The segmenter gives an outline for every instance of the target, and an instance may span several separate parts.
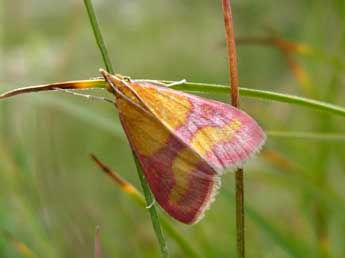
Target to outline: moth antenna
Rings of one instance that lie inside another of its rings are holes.
[[[141,106],[134,102],[120,91],[116,87],[113,83],[109,78],[109,73],[108,73],[103,69],[99,69],[100,73],[102,73],[102,74],[107,82],[115,93],[119,95],[119,96],[127,101],[131,104],[138,108],[149,115],[153,117],[153,114]],[[123,82],[133,93],[133,89],[129,86],[127,82],[123,80],[120,81]],[[137,94],[134,91],[135,96],[138,98]],[[141,101],[140,98],[139,101]]]
[[[117,105],[116,102],[110,99],[103,97],[97,96],[75,92],[71,90],[58,88],[55,88],[55,90],[63,92],[74,95],[75,96],[82,97],[86,98],[90,100],[95,100],[104,101],[115,105],[115,106]]]
[[[125,77],[125,79],[120,80],[132,93],[137,99],[144,107],[147,107],[143,100],[142,99],[132,87],[128,82],[129,81],[130,83],[131,79],[129,77]],[[135,105],[142,110],[151,116],[155,118],[157,118],[148,110],[147,110],[141,106],[134,102],[129,98],[126,96],[125,96],[127,101],[128,100],[131,103]],[[111,84],[112,84],[111,80],[109,80]],[[122,96],[124,96],[122,92],[121,91]],[[116,88],[114,84],[113,87],[115,87]]]
[[[103,69],[98,70],[101,72],[105,79],[108,84],[109,84],[113,91],[123,98],[130,102],[134,105],[136,105],[136,103],[135,103],[126,96],[119,90],[117,88],[109,78],[109,73],[108,73]],[[127,87],[127,85],[124,80],[121,82],[125,83]]]
[[[180,85],[185,83],[188,81],[185,79],[183,79],[179,81],[172,82],[168,84],[161,82],[163,81],[158,80],[142,79],[138,79],[134,80],[134,82],[141,83],[151,83],[157,86],[166,87],[170,87]]]
[[[121,80],[124,85],[131,91],[134,96],[135,94],[135,96],[139,102],[141,102],[145,107],[145,104],[137,93],[126,80]]]

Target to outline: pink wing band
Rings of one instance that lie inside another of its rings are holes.
[[[214,192],[220,182],[219,177],[211,166],[201,159],[192,171],[186,171],[188,174],[187,184],[184,189],[181,189],[178,201],[172,201],[171,194],[174,189],[178,186],[176,182],[179,175],[174,175],[174,171],[172,171],[173,163],[178,156],[187,146],[176,137],[171,135],[164,146],[157,152],[150,156],[141,155],[138,151],[135,145],[131,143],[131,137],[127,137],[136,155],[141,166],[146,179],[155,198],[162,208],[171,216],[177,220],[187,224],[192,224],[200,220],[212,196],[216,194]],[[129,132],[123,120],[123,126],[126,133]]]
[[[243,164],[261,149],[266,139],[266,135],[254,119],[244,112],[229,105],[214,101],[207,100],[199,97],[186,94],[192,106],[191,110],[186,120],[186,123],[176,129],[175,134],[181,138],[186,144],[190,144],[197,132],[206,127],[224,128],[232,122],[238,122],[239,126],[233,130],[232,136],[227,139],[220,140],[211,138],[210,141],[214,143],[211,150],[207,151],[205,158],[210,165],[217,171],[222,174],[224,170],[234,170],[243,166]]]

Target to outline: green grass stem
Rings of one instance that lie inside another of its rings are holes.
[[[106,68],[108,72],[113,74],[114,72],[109,56],[107,52],[107,49],[100,30],[91,0],[84,0],[85,7],[86,7],[91,24],[96,40],[98,46],[102,55]],[[160,222],[158,217],[157,212],[153,205],[149,210],[150,215],[153,227],[160,247],[161,255],[164,258],[169,258],[168,252],[167,245],[161,229]],[[136,164],[138,173],[144,192],[147,203],[149,206],[153,202],[153,198],[138,162],[137,158],[133,154]]]

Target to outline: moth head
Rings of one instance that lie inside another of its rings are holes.
[[[107,83],[106,89],[110,92],[115,95],[120,92],[123,92],[126,87],[127,89],[127,84],[131,82],[131,80],[129,77],[118,74],[114,75],[109,73],[103,69],[101,69],[99,70],[102,75]]]

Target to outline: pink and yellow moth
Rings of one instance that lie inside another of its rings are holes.
[[[103,70],[100,70],[107,83],[107,88],[115,97],[115,105],[118,110],[121,122],[130,144],[139,162],[145,177],[156,200],[167,213],[178,221],[188,224],[193,224],[200,220],[213,200],[221,184],[221,176],[226,171],[232,171],[239,168],[256,153],[260,150],[266,138],[265,134],[256,121],[243,111],[227,104],[174,90],[159,82],[144,80],[134,80],[118,75],[112,75]],[[91,88],[100,83],[100,80],[85,80],[50,84],[17,89],[0,95],[0,99],[19,94],[46,90]]]

